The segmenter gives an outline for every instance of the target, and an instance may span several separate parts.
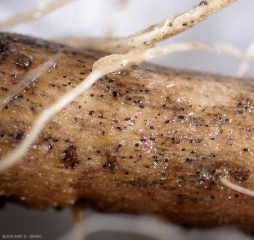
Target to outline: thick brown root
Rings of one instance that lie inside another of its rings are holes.
[[[227,177],[230,181],[247,189],[254,189],[253,170],[253,99],[254,84],[248,81],[192,72],[167,69],[151,65],[139,66],[134,65],[120,71],[108,75],[100,79],[87,91],[49,121],[25,157],[16,165],[0,174],[0,195],[30,207],[45,209],[51,207],[66,207],[82,200],[91,206],[102,211],[111,212],[145,213],[160,215],[170,220],[187,226],[206,227],[229,225],[237,226],[250,232],[254,232],[254,205],[253,198],[224,186],[220,181],[220,176]],[[29,71],[46,62],[61,50],[63,56],[57,61],[57,65],[49,71],[39,76],[35,82],[13,98],[0,113],[0,159],[5,156],[19,145],[38,115],[65,93],[79,84],[90,73],[93,63],[101,57],[93,53],[39,40],[12,34],[1,34],[0,83],[0,98],[13,88]]]

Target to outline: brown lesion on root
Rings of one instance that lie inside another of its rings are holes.
[[[15,65],[18,66],[16,67],[20,69],[24,69],[28,70],[31,67],[32,61],[31,57],[28,56],[24,54],[17,54],[17,59],[16,57]]]
[[[60,165],[67,169],[73,169],[79,162],[77,154],[77,150],[75,144],[71,143],[69,143],[69,146],[62,152],[61,157],[61,163]]]
[[[227,177],[228,180],[229,178],[231,182],[240,183],[248,182],[249,179],[251,175],[251,171],[250,170],[247,166],[241,165],[236,162],[232,162],[230,163],[226,161],[223,163],[224,162],[220,162],[213,172],[213,178],[214,182],[220,186],[223,186],[219,179],[221,177]]]
[[[105,169],[107,169],[113,173],[114,173],[115,170],[119,168],[119,163],[118,165],[117,157],[113,155],[111,155],[109,154],[106,158],[106,160],[104,164],[101,166]]]
[[[253,117],[251,112],[254,86],[252,82],[197,73],[162,68],[149,65],[132,67],[103,77],[87,91],[49,121],[37,140],[21,162],[7,171],[0,174],[0,189],[10,199],[31,207],[43,209],[51,207],[62,207],[69,206],[80,199],[86,199],[86,203],[103,211],[158,214],[168,219],[189,226],[207,227],[233,224],[249,230],[253,227],[253,216],[254,212],[253,199],[223,186],[213,178],[217,169],[226,169],[230,178],[237,183],[252,184],[251,171],[252,148]],[[21,93],[23,97],[9,102],[8,109],[2,109],[0,129],[1,157],[20,144],[23,137],[18,132],[26,133],[37,116],[57,98],[82,81],[91,70],[92,64],[99,56],[80,50],[65,48],[61,45],[33,39],[25,41],[26,37],[11,35],[12,42],[27,46],[28,56],[32,52],[35,56],[33,62],[35,67],[60,49],[64,50],[66,58],[61,58],[56,69],[44,75],[28,90]],[[24,69],[18,69],[11,60],[11,67],[2,61],[0,65],[7,68],[2,86],[9,90],[23,75]],[[223,96],[230,100],[225,104],[217,99],[217,102],[207,101],[205,105],[201,100],[206,97],[200,94],[198,101],[193,102],[189,94],[195,97],[200,89],[207,90],[207,85],[211,94],[210,99],[218,97],[217,89],[232,90],[229,95],[226,91]],[[216,86],[215,91],[210,90],[211,85]],[[166,88],[167,84],[172,84],[172,88]],[[27,196],[24,201],[20,196]],[[15,78],[10,75],[16,74]]]

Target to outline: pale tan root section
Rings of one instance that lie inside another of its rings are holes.
[[[79,240],[85,240],[85,235],[84,228],[83,224],[85,219],[85,213],[83,205],[79,204],[74,204],[73,208],[72,206],[73,216],[73,222],[74,226],[72,231],[73,231],[72,239]]]
[[[150,27],[137,33],[125,38],[110,38],[106,39],[94,38],[86,38],[85,42],[83,38],[75,38],[69,37],[58,39],[55,41],[64,43],[69,45],[69,46],[100,51],[107,53],[126,53],[131,50],[134,49],[151,48],[157,43],[185,31],[190,28],[194,26],[207,18],[211,15],[228,6],[237,1],[235,0],[210,0],[206,1],[203,1],[198,5],[188,11],[174,16]]]
[[[6,106],[6,105],[11,99],[25,88],[34,83],[37,78],[44,73],[54,66],[57,62],[57,61],[60,57],[64,57],[65,56],[60,53],[51,58],[46,62],[42,64],[28,72],[24,78],[19,81],[18,82],[10,91],[0,99],[0,112],[2,108]]]

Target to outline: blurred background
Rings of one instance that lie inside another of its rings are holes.
[[[8,31],[30,35],[46,39],[51,39],[63,36],[104,36],[113,20],[113,36],[127,36],[176,14],[185,11],[200,2],[196,0],[159,0],[128,0],[121,11],[119,7],[119,0],[74,0],[64,6],[40,19],[14,27]],[[157,239],[225,239],[252,239],[233,229],[218,229],[206,231],[194,229],[190,230],[184,230],[178,227],[164,223],[159,220],[129,216],[100,214],[89,210],[85,225],[88,235],[87,240],[104,239],[150,239],[156,239],[151,230],[160,223],[160,234],[157,234]],[[167,43],[180,42],[229,43],[244,52],[254,38],[254,33],[252,29],[254,25],[254,0],[242,0],[214,15],[204,22],[189,30],[162,43],[162,45]],[[0,240],[3,234],[37,234],[48,240],[55,239],[71,239],[72,219],[70,208],[60,211],[50,210],[43,212],[25,208],[8,202],[5,207],[0,209]],[[158,64],[183,69],[188,69],[219,74],[235,76],[240,62],[230,55],[199,51],[195,52],[175,53],[152,61]],[[0,22],[21,13],[41,7],[53,0],[0,0]],[[145,228],[147,221],[151,224],[151,228]],[[102,229],[107,223],[112,223],[108,228]],[[254,76],[254,71],[250,70],[250,76]],[[126,233],[133,229],[133,233]]]

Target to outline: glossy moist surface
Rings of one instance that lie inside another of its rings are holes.
[[[27,206],[41,209],[69,206],[80,200],[101,211],[156,214],[186,226],[207,227],[227,225],[234,225],[254,233],[254,203],[253,198],[234,191],[222,185],[218,180],[218,174],[227,173],[227,178],[234,183],[250,189],[254,189],[253,169],[253,99],[254,84],[248,81],[191,72],[186,72],[147,65],[145,66],[134,66],[108,75],[100,79],[87,91],[49,121],[25,157],[16,165],[0,174],[0,195]],[[0,33],[0,97],[4,96],[11,89],[31,70],[45,62],[60,51],[64,54],[51,69],[37,78],[36,82],[15,96],[0,113],[0,158],[18,146],[39,114],[66,92],[77,86],[90,73],[93,62],[100,57],[93,53],[82,50],[73,49],[53,43],[13,34]]]

